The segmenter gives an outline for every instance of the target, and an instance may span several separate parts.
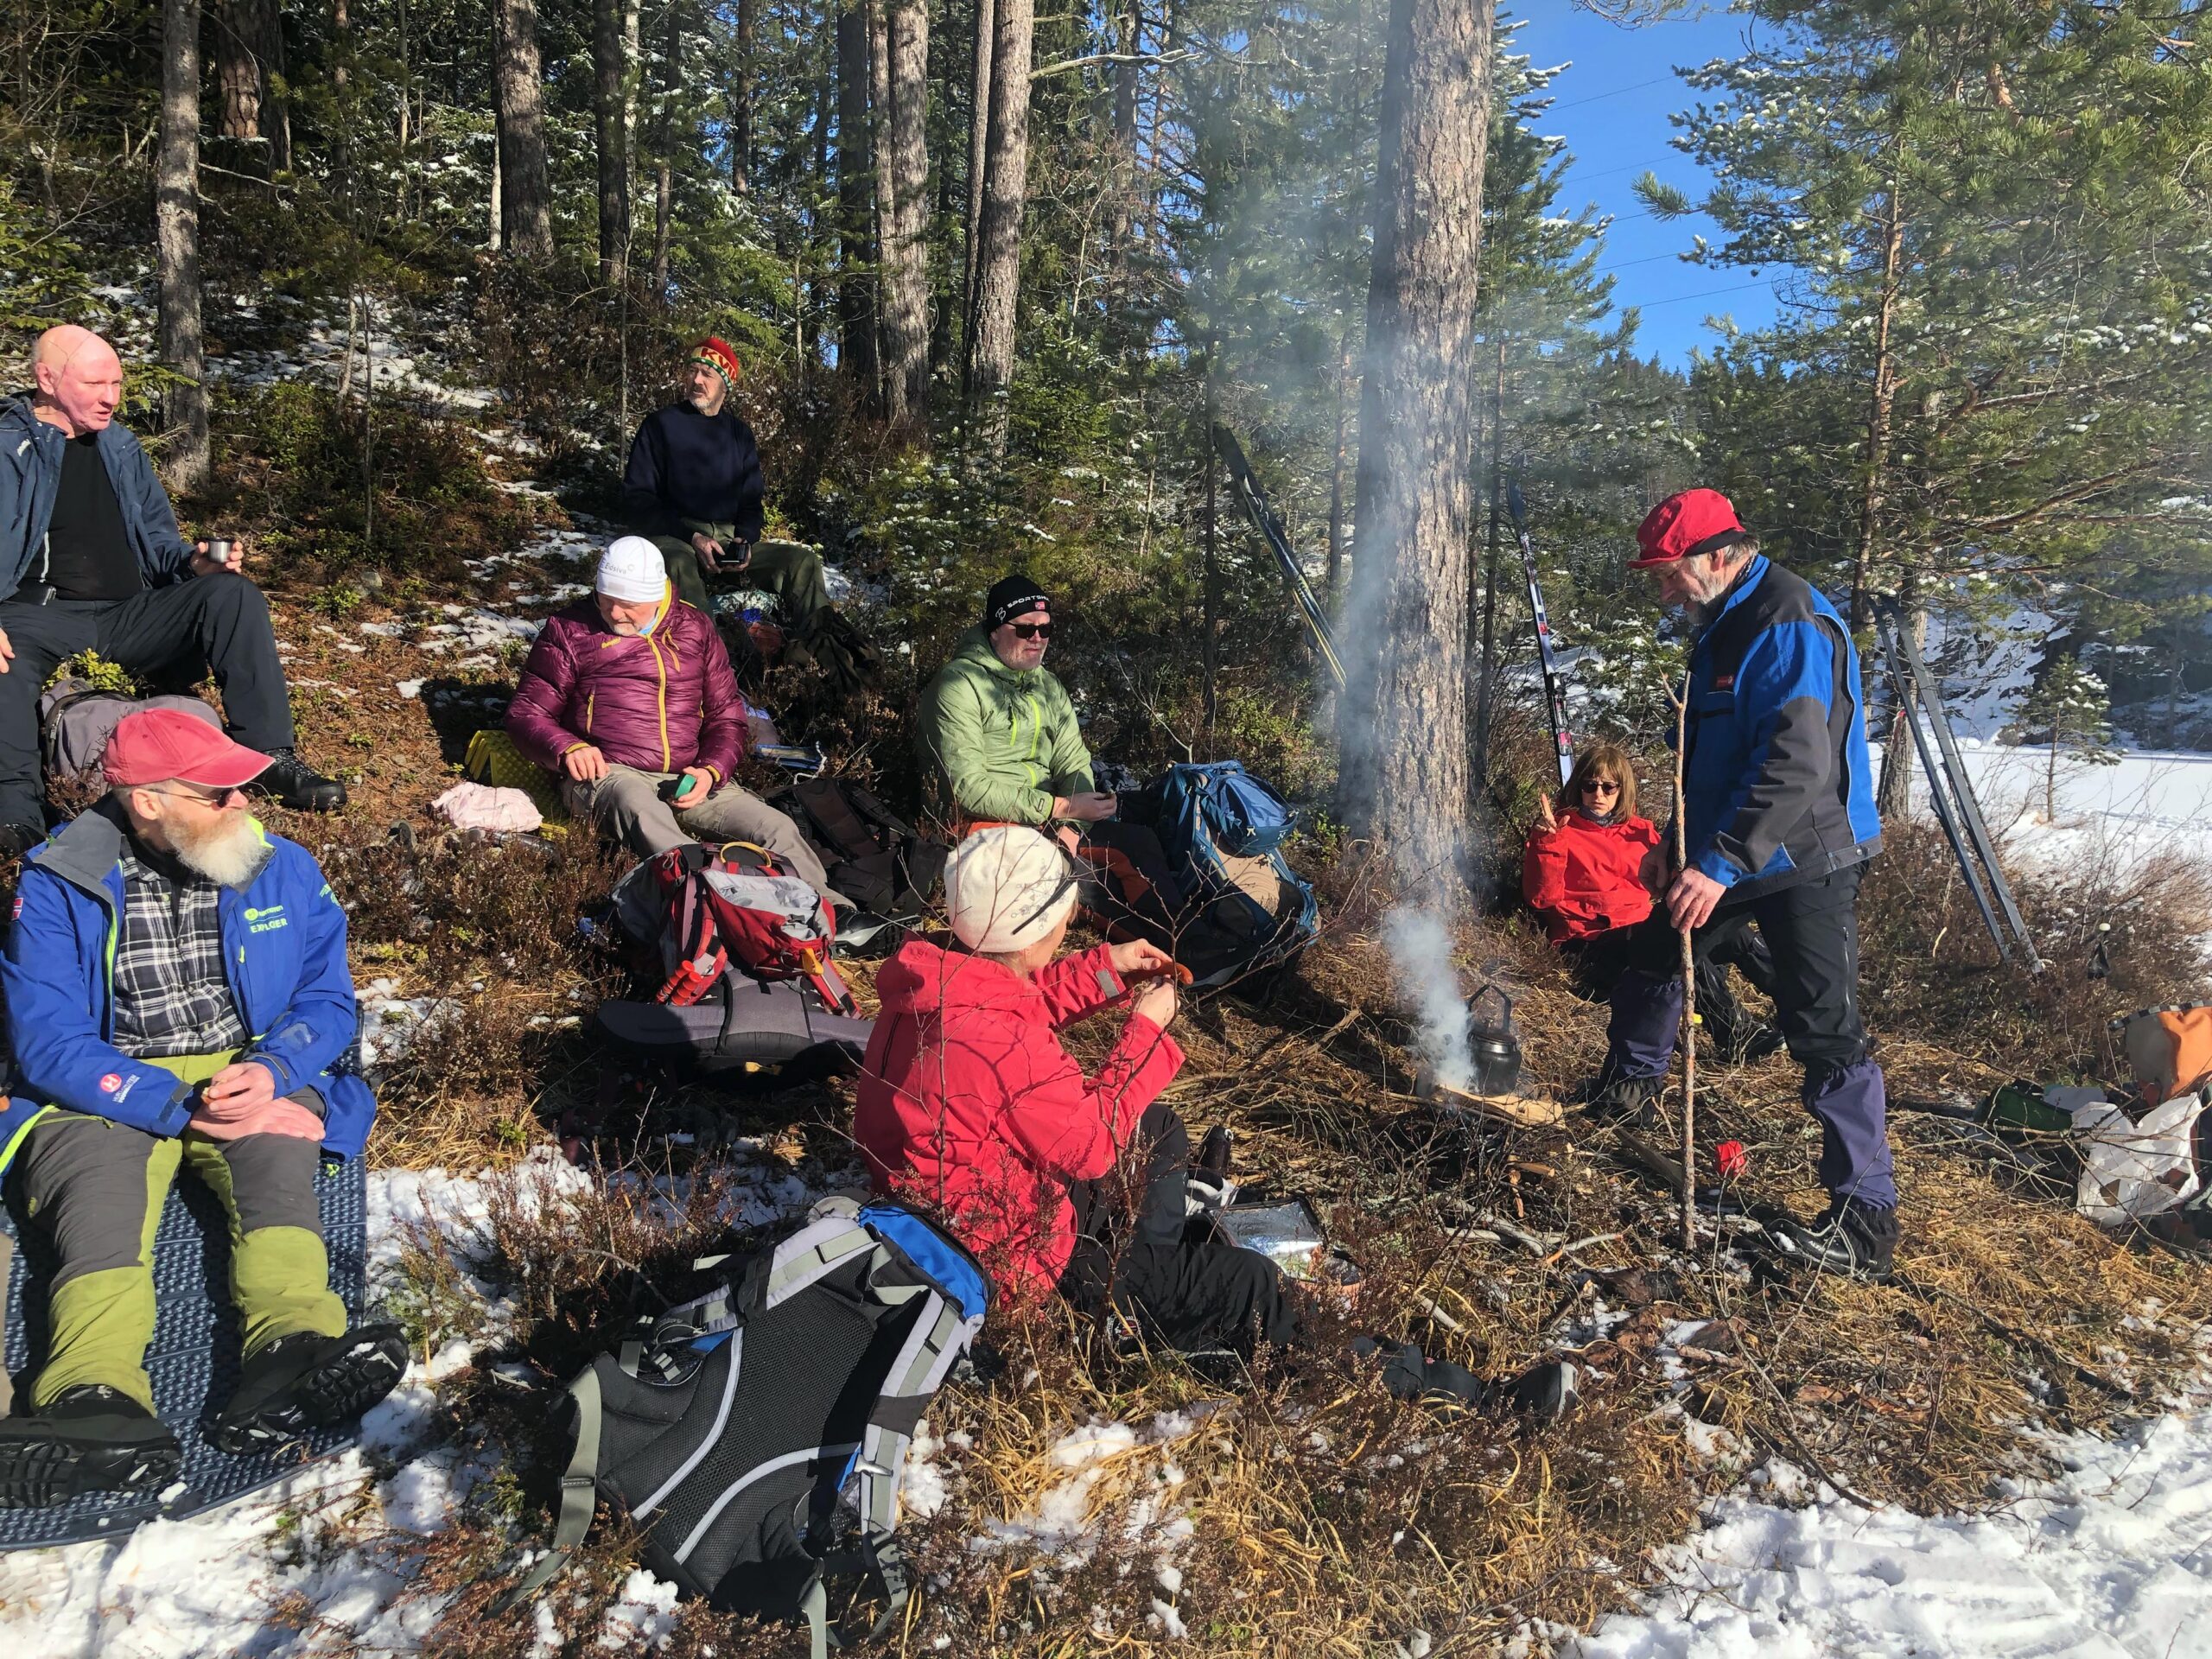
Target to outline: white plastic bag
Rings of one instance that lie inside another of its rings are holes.
[[[531,832],[542,827],[543,817],[527,793],[518,789],[491,786],[471,782],[456,783],[432,802],[432,809],[461,830],[475,830],[493,834]]]
[[[2189,1094],[2163,1103],[2134,1124],[2120,1108],[2096,1100],[2073,1105],[2073,1131],[2080,1141],[2083,1164],[2077,1187],[2077,1211],[2102,1226],[2115,1227],[2165,1211],[2193,1195],[2199,1187],[2193,1144],[2195,1125],[2205,1105],[2201,1095]]]

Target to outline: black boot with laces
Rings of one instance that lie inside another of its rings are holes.
[[[272,764],[247,785],[253,791],[273,798],[290,810],[322,812],[337,810],[345,805],[349,796],[344,784],[317,772],[301,760],[296,749],[286,748],[266,751]]]

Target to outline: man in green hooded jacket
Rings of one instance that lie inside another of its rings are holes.
[[[1031,578],[1015,574],[996,582],[986,595],[982,623],[963,637],[952,658],[925,689],[918,713],[917,741],[924,773],[937,785],[939,809],[957,838],[979,824],[1014,823],[1058,834],[1064,845],[1098,872],[1110,899],[1152,934],[1172,925],[1184,901],[1154,834],[1142,825],[1118,823],[1119,798],[1096,790],[1092,763],[1067,691],[1042,664],[1053,629],[1052,601]]]

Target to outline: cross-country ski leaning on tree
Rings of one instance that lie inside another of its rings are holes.
[[[1601,1116],[1631,1116],[1643,1110],[1661,1090],[1681,1020],[1678,928],[1693,929],[1694,961],[1704,964],[1755,925],[1774,956],[1777,1014],[1787,1046],[1803,1068],[1802,1102],[1823,1128],[1818,1177],[1831,1196],[1827,1215],[1795,1230],[1791,1243],[1819,1268],[1885,1277],[1898,1235],[1883,1071],[1870,1059],[1859,1006],[1856,898],[1865,864],[1879,845],[1857,653],[1837,612],[1808,582],[1767,560],[1726,497],[1706,488],[1668,497],[1639,525],[1634,568],[1649,575],[1662,604],[1685,608],[1699,630],[1690,658],[1683,771],[1688,868],[1667,869],[1664,836],[1644,867],[1662,906],[1637,927],[1628,966],[1614,989],[1607,1056],[1591,1101]]]

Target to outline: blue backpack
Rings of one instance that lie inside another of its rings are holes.
[[[1291,808],[1271,786],[1248,773],[1239,761],[1229,760],[1175,766],[1162,782],[1172,816],[1179,817],[1182,810],[1173,802],[1174,794],[1186,793],[1195,799],[1197,814],[1219,851],[1239,858],[1271,855],[1287,840],[1293,827]],[[1170,855],[1178,855],[1181,849],[1169,842]]]
[[[1136,815],[1153,825],[1177,880],[1204,904],[1203,928],[1177,943],[1177,957],[1192,969],[1199,988],[1224,985],[1287,963],[1318,934],[1318,903],[1312,887],[1294,873],[1280,849],[1291,828],[1291,810],[1278,794],[1234,761],[1176,765],[1141,791]]]

